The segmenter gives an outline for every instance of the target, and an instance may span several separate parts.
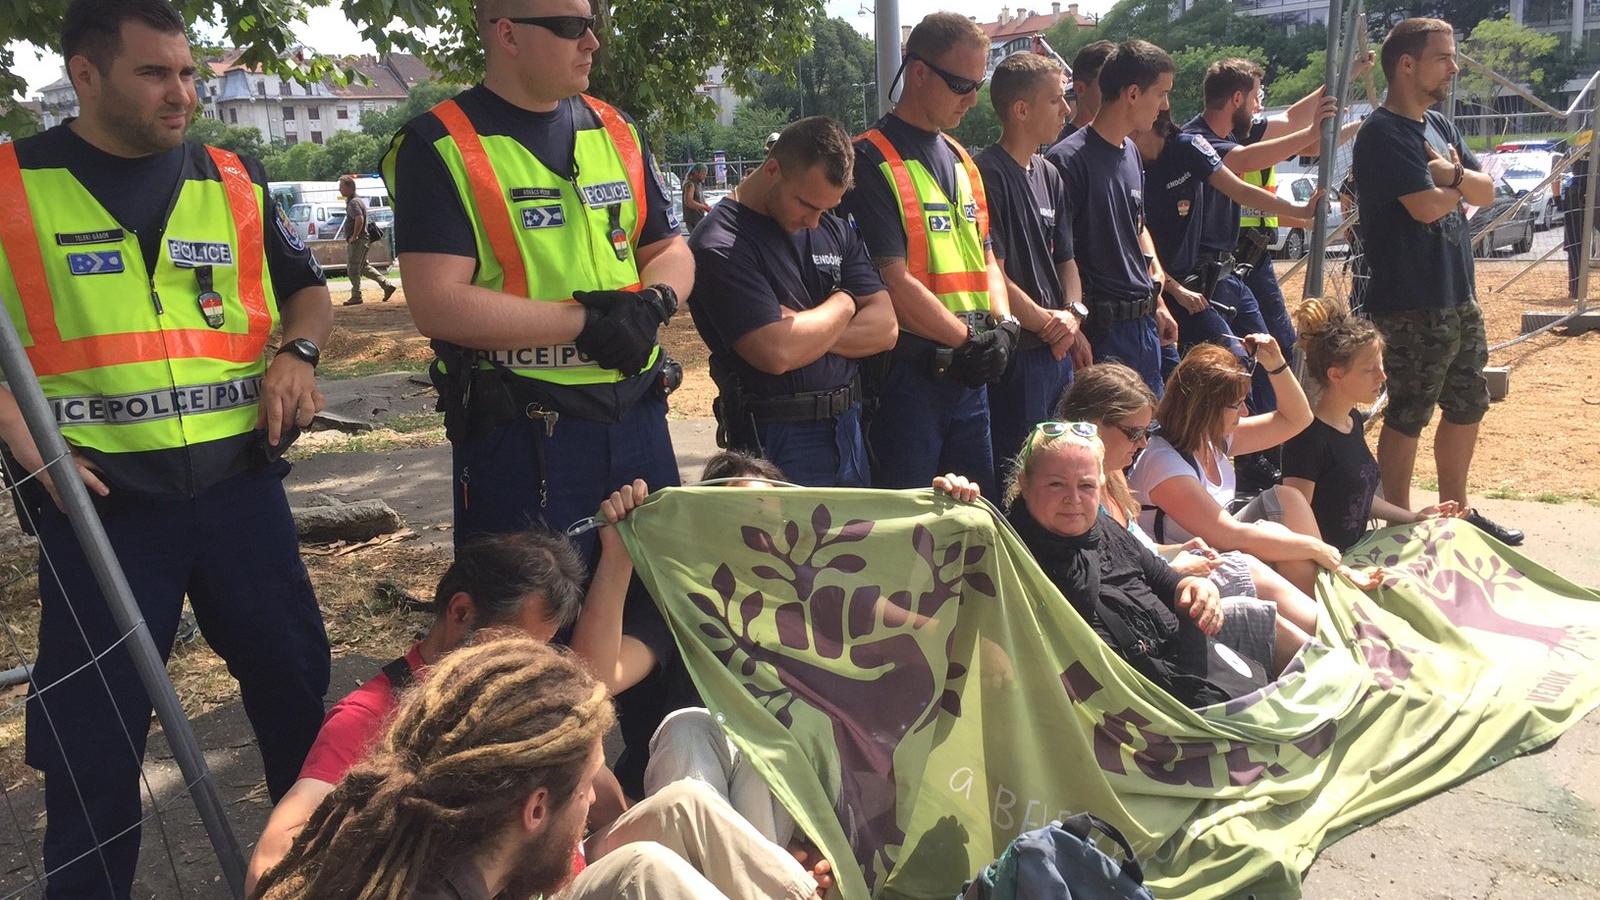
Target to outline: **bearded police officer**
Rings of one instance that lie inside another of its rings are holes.
[[[186,593],[206,641],[228,664],[259,742],[269,794],[275,800],[288,789],[319,727],[329,675],[329,648],[280,480],[289,468],[277,457],[323,403],[313,381],[319,350],[331,327],[331,309],[322,274],[268,193],[261,165],[224,150],[182,142],[197,105],[196,70],[182,19],[165,0],[75,0],[63,19],[62,50],[82,111],[78,119],[0,149],[0,293],[73,453],[156,646],[170,652]],[[0,437],[18,465],[39,477],[21,485],[21,503],[41,542],[39,649],[27,708],[26,761],[44,774],[47,817],[43,850],[49,897],[128,897],[139,852],[141,808],[140,770],[152,709],[68,521],[53,501],[54,487],[10,393],[0,388]],[[266,354],[272,331],[281,326],[280,350]]]
[[[953,471],[967,476],[992,493],[995,481],[986,386],[1003,376],[1021,333],[1017,320],[1010,316],[1004,278],[989,247],[987,210],[981,176],[965,148],[942,131],[956,126],[975,103],[984,78],[989,39],[970,19],[953,13],[934,13],[910,32],[902,65],[903,89],[897,105],[856,142],[856,183],[840,207],[853,217],[889,290],[901,331],[881,385],[875,386],[876,409],[869,426],[869,446],[874,455],[874,484],[890,488],[921,487],[938,474]]]
[[[560,530],[595,512],[608,492],[639,477],[655,488],[680,481],[665,420],[664,357],[656,336],[692,283],[693,262],[641,132],[629,118],[603,101],[584,95],[597,42],[587,0],[480,0],[475,6],[486,55],[486,80],[411,121],[396,136],[382,167],[397,210],[395,233],[411,314],[439,357],[432,366],[453,448],[456,541],[484,532],[511,532],[538,521]]]
[[[860,386],[856,360],[894,347],[897,329],[891,302],[858,234],[830,213],[852,181],[854,154],[848,133],[834,120],[818,116],[797,121],[782,132],[763,164],[712,210],[690,241],[698,272],[690,307],[696,326],[711,351],[711,371],[718,388],[719,445],[766,456],[794,482],[808,486],[868,486],[869,475],[861,428]]]

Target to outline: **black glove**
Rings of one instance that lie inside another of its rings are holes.
[[[598,364],[631,375],[643,369],[657,341],[656,337],[659,326],[669,320],[677,305],[676,293],[667,285],[655,285],[640,291],[610,291],[576,292],[573,297],[585,308],[585,326],[574,342],[581,353]]]
[[[986,384],[998,382],[1005,373],[1020,336],[1020,325],[1014,320],[1008,320],[987,331],[972,336],[954,351],[947,373],[950,377],[970,387],[980,387]]]

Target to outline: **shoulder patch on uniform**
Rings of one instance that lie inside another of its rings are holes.
[[[1204,153],[1211,157],[1221,158],[1211,143],[1204,136],[1197,134],[1190,134],[1191,142]]]
[[[290,249],[296,252],[304,252],[306,247],[281,204],[274,204],[274,223],[280,235]]]
[[[75,276],[122,273],[126,269],[121,251],[92,251],[90,252],[72,253],[68,254],[69,271]]]

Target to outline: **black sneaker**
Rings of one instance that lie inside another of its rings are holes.
[[[1503,527],[1484,516],[1475,509],[1471,509],[1464,515],[1463,519],[1502,543],[1511,546],[1519,546],[1524,542],[1525,536],[1524,532],[1518,529]]]
[[[388,302],[397,290],[397,286],[391,283],[385,285],[383,288],[383,293],[381,299],[382,302]]]

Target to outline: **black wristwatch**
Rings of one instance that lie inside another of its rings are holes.
[[[280,348],[279,353],[286,352],[308,363],[315,369],[320,361],[320,351],[317,345],[309,339],[299,338],[288,342]]]

